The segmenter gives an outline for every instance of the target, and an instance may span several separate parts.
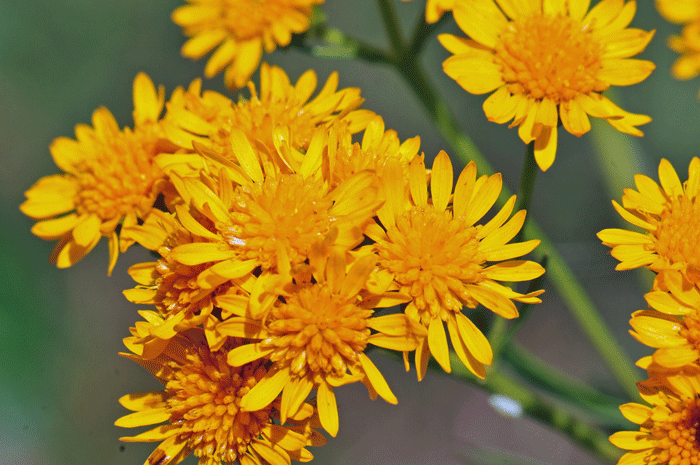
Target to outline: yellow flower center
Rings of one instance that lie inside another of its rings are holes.
[[[310,16],[310,5],[288,5],[293,2],[274,0],[227,0],[222,8],[222,13],[224,17],[224,24],[228,31],[241,41],[261,36],[272,28],[274,24],[280,23],[280,27],[289,28],[283,20],[290,15],[293,19],[287,20],[295,24],[299,22],[298,15]]]
[[[195,456],[213,458],[228,463],[233,463],[246,452],[251,442],[259,437],[262,428],[269,424],[273,406],[253,412],[240,411],[240,400],[266,374],[266,370],[256,361],[240,367],[232,367],[227,364],[227,350],[211,353],[206,347],[201,347],[197,350],[190,350],[186,357],[187,363],[183,365],[171,361],[169,366],[173,371],[173,378],[166,384],[166,390],[171,396],[167,401],[171,423],[180,425],[179,441],[188,441],[187,447],[191,449]]]
[[[453,217],[451,212],[438,210],[430,205],[425,207],[415,207],[396,220],[396,227],[390,227],[387,232],[389,241],[378,241],[376,245],[380,259],[380,265],[391,272],[401,287],[401,292],[412,296],[417,309],[421,312],[421,319],[426,326],[435,317],[446,318],[445,310],[460,312],[463,304],[475,309],[477,303],[466,293],[463,283],[477,283],[481,280],[480,272],[485,261],[478,250],[479,240],[476,236],[478,229],[474,227],[465,227],[462,221]]]
[[[597,74],[600,67],[601,45],[592,35],[590,29],[582,27],[581,23],[563,15],[552,16],[543,14],[537,14],[529,17],[511,21],[506,29],[500,34],[498,43],[495,48],[495,63],[502,65],[502,78],[508,85],[508,90],[513,94],[524,94],[536,99],[549,99],[557,103],[570,100],[580,93],[602,92],[608,88],[608,84],[597,79]]]
[[[353,364],[357,363],[357,354],[364,352],[371,329],[367,328],[367,318],[371,317],[374,311],[361,308],[331,293],[326,286],[317,284],[303,287],[289,297],[285,297],[286,303],[271,310],[272,322],[267,326],[272,336],[263,342],[263,347],[273,347],[277,349],[268,357],[274,362],[278,362],[289,366],[293,374],[300,377],[317,374],[343,376],[347,370],[347,363]]]
[[[655,424],[651,431],[651,437],[657,439],[658,454],[654,454],[657,463],[672,463],[676,465],[687,465],[700,463],[700,446],[698,432],[700,428],[700,399],[695,399],[683,401],[676,401],[670,398],[668,405],[673,411],[665,422]]]
[[[655,249],[658,255],[666,258],[673,264],[680,263],[688,265],[700,265],[700,213],[700,202],[696,202],[695,198],[691,199],[684,195],[676,198],[664,209],[657,224]]]
[[[309,253],[313,244],[327,232],[333,220],[329,211],[332,205],[321,182],[311,179],[306,179],[297,174],[276,178],[268,177],[262,185],[243,186],[238,191],[234,209],[231,215],[234,223],[223,233],[233,248],[241,249],[241,240],[244,244],[245,257],[249,259],[258,259],[264,270],[276,267],[278,247],[283,247],[286,251],[291,264],[303,263]]]
[[[93,140],[90,149],[95,151],[75,168],[80,186],[75,201],[77,214],[96,214],[104,221],[120,218],[133,211],[141,216],[148,212],[155,201],[157,194],[154,190],[154,182],[163,178],[163,174],[153,161],[153,157],[157,154],[157,136],[143,133],[134,133],[127,129],[111,140]]]

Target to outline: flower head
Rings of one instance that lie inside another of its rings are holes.
[[[700,0],[656,0],[656,5],[659,12],[663,17],[672,22],[684,25],[680,36],[676,35],[669,37],[668,43],[669,47],[681,55],[674,63],[671,70],[674,77],[684,80],[693,78],[700,74]]]
[[[635,181],[638,191],[625,188],[621,206],[613,200],[614,207],[623,218],[634,225],[646,230],[646,234],[619,229],[607,229],[599,232],[598,236],[606,246],[612,247],[611,255],[621,261],[615,269],[624,270],[645,266],[656,273],[666,270],[678,270],[691,282],[696,283],[700,282],[700,199],[700,159],[694,157],[689,164],[689,179],[682,184],[675,170],[667,160],[662,159],[658,169],[660,185],[645,175],[635,175]]]
[[[167,105],[167,110],[164,120],[164,129],[169,141],[193,154],[195,145],[202,147],[229,161],[239,161],[231,143],[232,133],[241,132],[251,141],[265,148],[270,155],[270,162],[276,164],[279,170],[288,172],[299,168],[300,160],[309,148],[313,136],[319,128],[329,128],[335,124],[340,124],[344,130],[354,134],[364,129],[374,115],[372,111],[357,109],[363,102],[358,88],[346,88],[338,90],[338,74],[333,73],[316,96],[311,98],[317,87],[317,75],[311,70],[304,72],[294,86],[281,68],[263,63],[260,73],[261,79],[259,93],[252,83],[248,84],[251,96],[235,103],[227,97],[212,91],[201,92],[201,81],[195,80],[186,91],[181,88],[176,89]],[[181,166],[184,162],[197,170],[204,166],[197,156],[174,155],[161,157],[159,162],[164,169],[169,170]]]
[[[260,63],[263,51],[270,53],[279,45],[286,46],[290,44],[293,33],[300,33],[309,29],[312,6],[320,4],[325,0],[226,0],[214,2],[210,0],[187,0],[189,4],[178,8],[172,14],[173,21],[183,28],[184,34],[190,38],[182,47],[183,56],[198,59],[217,48],[208,61],[204,73],[209,79],[225,69],[224,80],[227,87],[234,89],[243,87]]]
[[[616,446],[629,451],[620,460],[618,464],[644,463],[652,465],[697,463],[700,459],[700,375],[693,376],[679,375],[668,378],[669,390],[662,390],[650,395],[642,394],[642,398],[652,406],[633,403],[623,404],[620,408],[623,415],[632,422],[639,425],[639,431],[621,431],[610,436],[610,441]]]
[[[405,311],[410,318],[427,328],[427,337],[423,338],[416,352],[416,361],[419,379],[423,379],[431,353],[447,373],[451,370],[444,324],[446,323],[452,344],[461,361],[477,376],[484,377],[484,366],[492,362],[491,346],[481,332],[461,311],[463,307],[474,308],[480,304],[506,318],[514,318],[519,315],[512,300],[528,303],[539,303],[540,290],[523,296],[497,281],[519,282],[538,278],[545,270],[535,262],[512,259],[529,253],[539,244],[538,240],[509,244],[524,224],[526,212],[521,210],[508,220],[516,201],[514,195],[487,224],[476,224],[492,207],[499,195],[502,183],[500,175],[476,177],[476,165],[472,162],[462,171],[452,196],[453,172],[451,162],[444,151],[436,157],[430,176],[430,198],[426,171],[422,157],[416,157],[409,168],[409,183],[407,187],[397,161],[388,162],[383,178],[386,203],[377,213],[381,224],[371,224],[364,233],[376,242],[374,248],[379,257],[379,270],[404,294],[412,299]]]
[[[372,254],[364,255],[352,263],[347,263],[345,253],[334,246],[328,253],[322,253],[322,242],[306,267],[297,267],[292,276],[268,277],[282,280],[275,286],[268,286],[256,300],[251,299],[245,317],[228,319],[218,326],[220,334],[261,340],[231,351],[228,360],[231,365],[238,366],[265,357],[274,362],[271,371],[243,400],[243,409],[256,410],[282,392],[282,420],[297,409],[313,388],[318,388],[317,397],[321,424],[333,437],[337,433],[339,423],[334,391],[334,387],[358,381],[364,381],[373,399],[378,394],[390,403],[398,403],[382,375],[365,353],[368,343],[395,350],[413,350],[417,345],[416,335],[426,335],[422,327],[413,325],[402,313],[373,318],[374,308],[391,306],[406,300],[404,296],[393,294],[380,295],[369,293],[371,276],[378,258]]]
[[[475,0],[455,3],[454,14],[457,23],[470,39],[444,34],[440,36],[441,43],[455,55],[444,62],[444,71],[470,93],[483,94],[495,91],[484,103],[485,115],[493,122],[504,123],[512,119],[512,126],[519,126],[519,136],[526,144],[534,140],[536,161],[542,170],[548,169],[555,159],[558,120],[572,134],[579,136],[591,130],[588,115],[604,118],[619,131],[639,136],[643,134],[635,127],[650,121],[649,117],[625,112],[600,94],[612,85],[631,85],[643,81],[655,67],[652,62],[628,58],[641,52],[652,38],[653,32],[626,28],[634,14],[637,4],[633,1],[624,4],[617,0],[603,0],[586,14],[589,1],[547,2],[528,0],[517,2],[502,0]]]
[[[630,333],[642,343],[657,349],[652,356],[651,363],[654,367],[654,371],[677,371],[687,366],[700,368],[700,292],[697,287],[687,282],[678,271],[665,271],[660,274],[656,284],[657,289],[644,296],[652,310],[644,310],[633,313],[630,323],[634,330]]]
[[[109,237],[110,260],[109,267],[110,274],[120,250],[125,251],[133,241],[116,233],[118,226],[134,225],[149,214],[158,195],[166,182],[163,173],[154,162],[154,156],[166,149],[158,121],[163,107],[164,95],[163,89],[156,90],[151,80],[142,72],[134,80],[134,129],[120,129],[112,114],[104,107],[93,112],[93,126],[76,125],[76,140],[63,137],[56,139],[50,147],[55,164],[66,173],[42,178],[25,193],[27,200],[19,207],[25,214],[40,221],[31,229],[34,234],[46,240],[60,239],[52,257],[59,268],[70,267],[84,257],[99,241],[102,236]]]
[[[136,355],[122,354],[149,369],[165,386],[164,390],[123,396],[119,401],[123,406],[135,412],[116,420],[115,425],[129,428],[166,423],[133,437],[122,437],[123,442],[153,442],[162,441],[149,457],[147,463],[160,465],[177,464],[191,454],[199,457],[199,465],[243,463],[260,465],[270,463],[290,464],[290,458],[307,462],[314,457],[304,448],[309,445],[322,445],[326,440],[312,429],[305,429],[302,424],[313,416],[314,408],[305,402],[291,420],[302,423],[301,428],[275,424],[279,409],[279,399],[252,411],[241,410],[241,400],[267,373],[264,361],[253,361],[238,367],[231,367],[226,362],[227,354],[241,342],[231,339],[218,351],[209,350],[201,331],[192,330],[173,338],[158,359],[146,361]]]

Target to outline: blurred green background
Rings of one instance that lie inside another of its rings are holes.
[[[141,464],[156,444],[121,444],[117,438],[130,433],[112,425],[125,412],[116,401],[122,394],[159,389],[159,383],[139,367],[117,356],[130,325],[137,319],[136,308],[123,298],[121,290],[134,286],[125,269],[149,257],[135,248],[121,257],[111,279],[106,276],[107,247],[104,241],[84,260],[69,270],[58,270],[46,262],[53,245],[29,233],[33,222],[18,211],[25,190],[42,176],[57,173],[47,147],[56,136],[73,136],[76,123],[89,123],[93,110],[103,105],[110,109],[122,126],[132,126],[131,82],[138,71],[146,71],[156,84],[165,84],[167,93],[201,75],[206,60],[191,62],[178,54],[184,38],[169,16],[181,0],[98,2],[79,0],[21,2],[0,0],[0,284],[0,449],[0,464]],[[644,288],[634,272],[614,272],[615,263],[594,235],[601,229],[621,224],[609,201],[620,198],[622,186],[632,186],[632,173],[642,172],[655,178],[660,157],[668,158],[685,180],[690,159],[698,153],[700,108],[697,96],[700,80],[679,83],[671,78],[668,71],[676,55],[665,46],[667,36],[681,29],[668,23],[645,0],[631,26],[658,32],[642,58],[654,60],[658,68],[644,83],[619,91],[620,105],[628,111],[649,114],[655,121],[641,128],[647,134],[642,139],[620,136],[611,141],[591,133],[579,139],[561,130],[556,162],[548,172],[538,174],[531,213],[550,235],[583,282],[615,334],[634,359],[651,352],[627,335],[630,312],[644,307]],[[318,464],[598,463],[559,435],[528,420],[508,420],[493,413],[481,391],[432,371],[420,385],[397,361],[377,356],[376,360],[399,399],[399,406],[370,401],[362,385],[338,390],[342,424],[338,437],[314,452]],[[341,87],[360,86],[368,107],[383,116],[387,127],[396,129],[402,139],[418,135],[429,160],[441,149],[449,150],[406,85],[390,68],[357,62],[319,59],[284,49],[263,59],[282,66],[294,81],[305,69],[314,68],[322,83],[333,70],[339,70]],[[516,338],[552,365],[610,394],[621,393],[612,378],[547,283],[547,292]],[[481,108],[484,96],[470,96],[442,73],[441,62],[449,56],[433,36],[425,49],[424,62],[440,94],[447,97],[459,121],[513,191],[517,191],[524,148],[515,131],[487,121]],[[379,47],[387,46],[374,0],[329,1],[323,7],[330,24]],[[423,1],[395,4],[408,32],[422,12]],[[205,87],[224,92],[221,75],[204,82]],[[594,150],[601,144],[609,154],[603,171]],[[632,162],[615,156],[628,148],[636,154]],[[443,23],[441,32],[458,32],[451,18]]]

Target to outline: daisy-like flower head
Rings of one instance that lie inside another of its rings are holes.
[[[189,4],[178,8],[172,14],[173,21],[183,28],[184,34],[190,38],[183,46],[181,51],[183,56],[198,59],[217,48],[208,61],[204,73],[206,77],[211,78],[226,68],[224,80],[227,87],[234,89],[243,87],[260,63],[263,51],[270,53],[279,45],[286,46],[290,44],[293,33],[301,33],[309,28],[313,5],[323,4],[324,0],[187,0]]]
[[[166,422],[136,436],[120,438],[127,442],[161,442],[146,461],[150,464],[171,465],[179,463],[192,453],[199,458],[199,465],[230,464],[291,464],[290,459],[308,462],[314,457],[305,447],[311,445],[322,445],[326,440],[315,430],[303,427],[304,422],[312,417],[314,410],[310,404],[303,404],[291,420],[301,423],[302,428],[277,425],[274,421],[279,415],[279,399],[251,412],[242,410],[241,399],[264,378],[267,372],[264,361],[254,361],[238,367],[232,367],[226,363],[228,353],[241,343],[231,338],[220,351],[213,351],[208,347],[201,331],[191,330],[172,339],[162,354],[154,360],[145,360],[136,355],[122,354],[145,367],[165,385],[165,390],[127,395],[120,399],[121,405],[134,412],[117,420],[114,425],[130,428],[155,425]]]
[[[636,1],[603,0],[588,12],[589,0],[572,0],[568,2],[557,0],[474,0],[455,3],[454,16],[459,26],[471,39],[466,39],[447,34],[439,36],[442,45],[455,55],[444,62],[444,71],[470,93],[483,94],[495,91],[484,103],[484,111],[490,122],[503,123],[513,119],[511,126],[519,126],[519,136],[526,144],[534,140],[536,161],[544,172],[554,161],[557,142],[557,128],[559,120],[568,132],[580,136],[590,130],[589,115],[605,119],[619,131],[639,136],[643,134],[635,127],[651,120],[648,116],[632,114],[622,110],[600,94],[612,85],[620,86],[636,84],[645,79],[655,67],[652,62],[628,58],[641,52],[652,38],[653,32],[626,28],[634,16]]]
[[[133,242],[124,237],[120,238],[116,231],[121,222],[126,226],[135,224],[148,215],[160,191],[166,182],[163,174],[154,161],[155,155],[166,148],[158,122],[164,100],[164,88],[156,90],[150,78],[141,72],[134,80],[134,129],[120,129],[112,114],[105,108],[96,109],[92,118],[93,127],[78,124],[75,130],[77,140],[61,137],[52,142],[51,151],[54,161],[65,173],[43,177],[25,193],[27,199],[20,207],[23,213],[40,221],[33,226],[32,232],[43,239],[50,240],[59,239],[51,259],[60,268],[70,267],[90,252],[103,236],[108,237],[110,254],[109,274],[114,267],[120,250],[124,252]]]
[[[373,400],[378,395],[394,405],[397,400],[382,375],[365,353],[368,343],[398,351],[413,350],[417,345],[417,336],[425,335],[424,329],[401,314],[373,317],[374,308],[391,306],[406,301],[406,297],[393,293],[377,294],[369,293],[371,276],[378,258],[372,254],[364,255],[349,265],[342,249],[335,247],[327,253],[315,253],[306,267],[298,267],[288,279],[286,273],[272,278],[282,278],[276,287],[268,283],[258,299],[251,299],[245,316],[230,319],[221,323],[218,328],[221,334],[237,337],[243,336],[261,341],[234,349],[229,353],[228,362],[233,366],[239,366],[265,356],[274,363],[267,375],[243,400],[242,407],[247,410],[257,410],[282,392],[281,407],[282,420],[295,412],[300,404],[315,387],[319,390],[317,394],[320,422],[326,430],[335,437],[339,426],[334,387],[359,381],[364,382]]]
[[[685,80],[693,78],[700,74],[700,0],[656,0],[656,5],[660,14],[669,21],[684,25],[680,36],[676,35],[669,37],[668,43],[669,47],[681,55],[674,63],[671,70],[674,78]]]
[[[660,390],[653,394],[641,394],[642,398],[652,406],[634,403],[625,404],[620,407],[622,414],[630,421],[639,425],[639,431],[623,431],[613,434],[609,439],[615,446],[629,451],[618,461],[618,465],[637,464],[659,465],[668,464],[688,465],[700,462],[700,375],[678,375],[667,378],[671,390]]]
[[[644,344],[657,349],[652,356],[651,363],[656,367],[655,371],[676,371],[688,366],[700,368],[700,292],[697,287],[686,281],[678,271],[666,271],[661,273],[655,287],[664,289],[654,290],[644,296],[652,310],[644,310],[633,313],[630,323],[634,330],[630,332],[636,339]]]
[[[344,127],[334,126],[329,133],[329,144],[328,157],[324,159],[324,177],[329,180],[330,186],[335,186],[357,173],[367,170],[375,172],[381,178],[388,159],[398,159],[406,175],[408,174],[408,164],[418,153],[420,146],[420,137],[416,136],[401,143],[396,132],[392,130],[385,131],[384,120],[377,115],[370,119],[363,135],[361,143],[353,142],[350,132]]]
[[[201,282],[223,282],[259,268],[260,273],[276,272],[282,267],[297,265],[305,261],[314,243],[323,238],[332,226],[338,229],[337,245],[350,249],[362,241],[362,228],[372,217],[382,202],[378,198],[375,173],[368,171],[359,172],[332,189],[323,179],[322,159],[326,149],[326,131],[322,128],[317,131],[297,171],[289,174],[279,173],[277,167],[265,162],[269,157],[264,147],[254,148],[241,130],[232,129],[231,143],[240,165],[227,162],[218,172],[211,175],[202,174],[199,178],[172,178],[184,202],[195,215],[191,215],[184,207],[177,211],[182,223],[189,232],[199,237],[195,242],[177,246],[168,254],[172,259],[186,266],[207,265],[207,269],[196,278]]]
[[[261,78],[259,94],[252,82],[248,84],[251,97],[235,103],[228,98],[215,92],[201,90],[201,81],[195,80],[188,90],[177,89],[168,103],[163,127],[170,141],[192,153],[196,144],[200,144],[230,161],[238,161],[230,140],[234,129],[245,134],[248,139],[267,148],[268,153],[274,154],[273,160],[283,170],[295,169],[306,151],[316,130],[322,127],[330,128],[334,123],[343,122],[348,131],[353,134],[363,130],[374,115],[372,111],[357,109],[363,102],[358,88],[346,88],[338,90],[338,73],[333,73],[316,96],[311,98],[317,87],[317,76],[313,70],[306,71],[293,86],[287,75],[281,68],[263,63],[260,73]],[[171,156],[162,158],[161,166],[178,165],[185,159],[189,165],[193,165],[192,157]],[[278,149],[283,152],[280,156],[275,154]]]
[[[380,224],[371,224],[364,233],[375,241],[374,249],[379,256],[380,273],[388,274],[400,292],[412,298],[405,311],[412,320],[420,322],[429,331],[415,353],[419,380],[423,378],[431,353],[446,372],[450,372],[449,352],[444,326],[446,322],[452,344],[461,361],[476,375],[483,378],[485,374],[484,366],[492,362],[491,346],[481,332],[461,311],[464,306],[475,308],[479,304],[506,318],[519,316],[513,300],[526,303],[539,303],[540,290],[526,295],[515,292],[497,281],[519,282],[538,278],[545,270],[535,262],[512,259],[529,253],[539,244],[538,240],[509,244],[523,225],[526,213],[522,210],[509,219],[515,203],[514,195],[487,224],[476,224],[492,207],[498,198],[502,184],[500,174],[476,178],[476,165],[472,162],[462,171],[452,196],[453,172],[451,162],[444,151],[435,158],[430,178],[430,197],[428,193],[428,179],[422,155],[413,160],[409,168],[409,183],[407,187],[397,161],[389,161],[383,175],[386,203],[378,212]]]
[[[645,175],[635,175],[636,190],[625,188],[621,206],[613,200],[614,207],[624,219],[634,225],[646,230],[646,234],[619,229],[607,229],[599,232],[598,236],[606,246],[612,247],[611,255],[621,261],[615,269],[624,270],[645,266],[656,273],[666,270],[679,270],[690,282],[700,283],[700,198],[700,161],[697,157],[690,161],[688,180],[683,184],[668,160],[662,159],[658,169],[660,185]]]

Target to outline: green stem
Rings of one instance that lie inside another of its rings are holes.
[[[534,188],[538,167],[534,155],[534,140],[527,145],[526,153],[521,174],[519,196],[518,203],[515,211],[525,210],[529,212],[532,195]],[[516,237],[513,242],[519,242],[522,240],[523,228],[519,233]],[[528,215],[525,219],[526,223],[530,215]]]
[[[384,25],[391,44],[392,49],[396,55],[401,55],[404,51],[404,45],[399,28],[399,23],[392,0],[378,0],[378,4],[383,20]]]

